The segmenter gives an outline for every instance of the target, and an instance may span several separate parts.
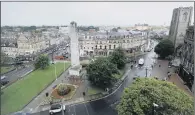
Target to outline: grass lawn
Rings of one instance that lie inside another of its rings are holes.
[[[7,114],[11,112],[19,111],[20,110],[35,96],[45,88],[48,84],[52,82],[55,78],[54,66],[56,66],[56,71],[57,75],[60,75],[64,70],[64,63],[56,63],[55,65],[51,65],[44,70],[39,70],[41,69],[36,70],[29,74],[21,80],[15,83],[4,89],[3,88],[3,93],[1,96],[1,114]],[[70,65],[70,63],[66,63],[66,64],[67,69]]]
[[[1,67],[1,74],[5,73],[15,68],[13,66],[9,66],[7,67]]]
[[[119,70],[119,74],[114,74],[114,78],[115,77],[118,79],[122,78],[123,74],[124,76],[125,70],[126,69],[121,69],[123,70]]]
[[[94,86],[93,87],[89,87],[87,91],[87,95],[91,95],[96,94],[102,92],[103,92],[103,90]]]

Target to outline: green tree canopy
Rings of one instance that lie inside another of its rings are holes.
[[[5,53],[1,51],[1,64],[6,64],[4,63],[8,62],[8,57]]]
[[[121,69],[125,67],[126,60],[124,51],[123,50],[121,47],[118,47],[118,48],[114,50],[112,54],[109,58],[112,63],[116,64],[118,69]]]
[[[125,88],[121,101],[117,107],[117,108],[119,115],[152,115],[153,109],[153,103],[157,104],[159,106],[155,108],[155,115],[194,115],[193,99],[183,91],[181,90],[175,85],[169,82],[153,79],[155,78],[137,78],[130,87],[126,88]]]
[[[157,44],[154,50],[156,54],[157,53],[161,58],[164,58],[168,56],[173,54],[174,52],[174,46],[172,42],[172,41],[169,40],[169,39],[165,39],[161,41],[158,43],[158,46]]]
[[[98,58],[98,59],[92,62],[88,65],[86,69],[87,71],[87,75],[90,82],[95,85],[100,87],[101,88],[105,88],[110,85],[111,85],[112,81],[116,79],[113,75],[114,73],[118,73],[118,70],[115,64],[111,63],[107,58]]]
[[[36,60],[35,64],[34,65],[37,70],[39,68],[44,69],[48,66],[49,66],[49,59],[47,55],[40,55]]]

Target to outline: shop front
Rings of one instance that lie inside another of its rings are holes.
[[[194,75],[193,75],[186,70],[183,66],[184,65],[180,65],[179,73],[178,73],[181,78],[185,83],[186,87],[187,85],[188,87],[192,92],[192,88],[194,80]]]

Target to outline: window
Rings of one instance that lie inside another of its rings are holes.
[[[102,46],[100,44],[100,49],[102,49]]]
[[[85,50],[85,47],[84,48]]]
[[[187,19],[187,17],[188,13],[186,11],[183,15],[183,19],[181,20],[186,21]]]
[[[102,41],[100,41],[100,44],[102,44]]]
[[[107,49],[107,46],[105,46],[105,49]]]
[[[123,43],[125,43],[125,40],[123,40]]]
[[[93,51],[93,46],[92,49]]]
[[[109,49],[111,49],[111,45],[109,45]]]
[[[114,50],[116,46],[114,44]]]
[[[127,40],[127,43],[129,43],[129,40]]]
[[[125,39],[125,34],[124,37]]]
[[[97,49],[97,45],[96,44],[95,49]]]

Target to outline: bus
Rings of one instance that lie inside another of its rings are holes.
[[[139,58],[138,64],[141,65],[139,66],[144,65],[144,59],[142,58],[140,60]]]

